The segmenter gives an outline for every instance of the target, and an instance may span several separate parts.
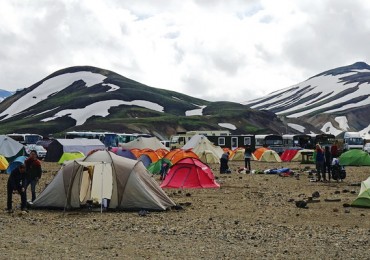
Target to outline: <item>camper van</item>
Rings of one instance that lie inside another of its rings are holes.
[[[343,149],[347,151],[351,149],[363,149],[364,141],[359,132],[345,132],[344,134],[343,141],[344,145]]]
[[[226,130],[215,130],[211,131],[195,131],[179,132],[175,135],[171,136],[170,141],[170,148],[173,149],[180,148],[186,144],[194,135],[203,135],[208,137],[213,136],[226,136],[230,135],[230,131]]]

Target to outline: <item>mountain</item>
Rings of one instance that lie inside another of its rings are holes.
[[[276,115],[268,111],[255,110],[239,103],[229,102],[211,102],[172,91],[147,86],[122,76],[114,72],[90,66],[80,66],[67,68],[56,72],[29,87],[17,92],[12,96],[0,103],[0,121],[1,125],[0,134],[15,132],[28,132],[61,137],[66,131],[79,130],[113,131],[123,133],[150,133],[164,139],[179,131],[202,130],[223,130],[228,129],[235,134],[258,133],[281,133],[284,127],[282,123]]]
[[[310,132],[306,126],[315,126],[323,132],[337,135],[344,131],[360,131],[364,134],[368,133],[370,126],[370,86],[370,66],[363,62],[358,62],[351,65],[329,70],[312,77],[303,82],[281,90],[273,92],[263,97],[242,103],[254,109],[270,111],[277,114],[281,120],[290,127],[302,132]]]
[[[0,89],[0,102],[1,102],[7,97],[11,96],[13,93],[14,92],[8,92],[10,91]]]

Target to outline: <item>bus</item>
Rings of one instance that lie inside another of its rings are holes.
[[[281,137],[283,137],[283,145],[285,149],[300,148],[306,148],[311,147],[312,142],[312,138],[310,135],[304,134],[285,134]]]
[[[315,149],[315,145],[318,144],[322,147],[328,146],[330,147],[334,144],[336,140],[334,135],[332,134],[308,134],[312,139],[312,145],[311,149]]]
[[[177,134],[170,137],[170,148],[173,149],[180,148],[184,146],[194,135],[203,135],[207,137],[207,138],[211,136],[226,136],[230,135],[230,131],[226,130],[207,130],[203,131],[196,131],[178,132]]]
[[[264,135],[255,135],[255,148],[257,149],[261,147],[264,147],[269,148],[275,151],[279,154],[281,154],[284,150],[283,143],[283,139],[281,135],[270,134],[266,134]]]
[[[10,137],[16,141],[17,141],[24,145],[35,144],[39,141],[43,139],[43,136],[38,134],[28,134],[30,133],[24,134],[13,133],[11,134],[7,134],[8,137]]]
[[[251,134],[245,134],[243,135],[237,135],[217,136],[207,136],[208,140],[214,144],[214,145],[219,146],[222,148],[228,148],[232,150],[237,149],[235,148],[241,147],[245,148],[246,146],[250,146],[253,152],[255,148],[255,136]]]
[[[126,133],[118,133],[118,140],[119,146],[126,143],[130,142],[140,137],[153,137],[149,134],[137,133],[130,134]]]
[[[119,138],[118,134],[111,132],[102,132],[82,131],[72,131],[70,132],[66,132],[65,137],[67,139],[85,138],[86,139],[98,139],[107,147],[118,147],[119,142]]]

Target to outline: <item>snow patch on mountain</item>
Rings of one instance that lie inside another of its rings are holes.
[[[104,86],[108,86],[111,88],[105,92],[110,92],[115,91],[119,89],[120,89],[120,87],[116,85],[109,83],[105,83],[107,84],[101,84]]]
[[[103,101],[97,102],[83,108],[75,109],[69,109],[60,111],[53,116],[40,120],[43,122],[54,120],[60,117],[66,116],[66,115],[76,120],[76,126],[84,124],[90,117],[95,116],[100,116],[105,117],[109,115],[108,110],[112,107],[123,105],[134,105],[142,107],[160,112],[163,112],[163,107],[155,103],[143,100],[136,100],[128,102],[120,100],[107,100]]]
[[[302,133],[304,133],[305,129],[305,127],[297,124],[291,123],[287,123],[287,125],[291,128],[296,130]]]
[[[237,128],[236,126],[230,123],[218,123],[219,126],[222,127],[233,130],[236,130]]]
[[[339,127],[340,129],[344,131],[348,131],[350,127],[349,128],[347,117],[345,116],[339,116],[334,118],[337,123],[338,121]]]
[[[49,79],[44,81],[37,87],[17,100],[4,111],[0,115],[0,117],[7,115],[2,120],[7,119],[41,102],[46,99],[51,95],[55,94],[66,88],[78,80],[82,80],[86,83],[86,87],[90,87],[103,82],[106,77],[100,74],[86,71],[79,71],[81,72],[69,73],[63,74]]]
[[[331,122],[326,122],[328,123],[325,123],[321,129],[321,131],[327,134],[332,134],[336,136],[340,134],[341,132],[342,134],[342,130],[340,129],[335,128],[332,124]]]
[[[370,125],[367,126],[367,127],[360,131],[359,131],[362,137],[366,140],[370,140]]]
[[[198,106],[201,108],[197,109],[196,109],[185,111],[185,115],[188,116],[203,115],[203,109],[207,107],[205,106]]]

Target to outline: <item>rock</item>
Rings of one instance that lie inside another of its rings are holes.
[[[339,209],[335,208],[334,207],[333,212],[339,212]]]
[[[351,192],[347,189],[345,189],[341,191],[343,192],[341,193],[346,193]]]
[[[307,208],[307,202],[302,200],[300,201],[296,201],[295,203],[298,208]]]
[[[315,198],[319,198],[320,197],[320,193],[317,191],[316,191],[312,193],[312,197]]]
[[[190,193],[186,193],[186,197],[190,197],[192,195]]]
[[[288,202],[292,202],[296,201],[292,198],[288,199]]]
[[[346,208],[344,212],[346,213],[350,213],[350,209],[347,208],[347,210]]]
[[[344,202],[343,207],[351,207],[351,205],[347,203],[345,203]]]
[[[356,194],[356,191],[352,190],[349,192],[352,194]]]
[[[334,194],[340,194],[340,191],[335,191]]]

